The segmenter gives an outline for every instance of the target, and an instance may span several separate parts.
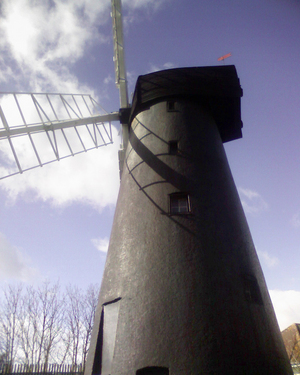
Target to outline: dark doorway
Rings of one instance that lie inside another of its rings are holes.
[[[169,375],[169,369],[165,367],[150,366],[152,367],[147,367],[140,369],[136,371],[136,375]]]

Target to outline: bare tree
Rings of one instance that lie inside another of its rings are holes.
[[[20,310],[21,304],[22,286],[21,284],[17,286],[11,285],[4,291],[4,297],[2,302],[0,306],[0,329],[4,347],[4,351],[6,358],[7,363],[12,364],[16,358],[17,352],[19,327]]]
[[[31,286],[25,288],[8,286],[4,293],[4,300],[1,304],[0,317],[0,357],[11,362],[21,362],[29,365],[33,364],[64,363],[69,363],[73,365],[84,364],[86,359],[97,302],[97,298],[99,287],[95,285],[90,285],[85,292],[74,286],[69,286],[64,294],[61,294],[58,282],[53,285],[45,281],[38,289]]]
[[[70,341],[69,350],[69,355],[72,365],[76,365],[81,363],[81,357],[82,335],[83,328],[82,319],[83,293],[78,287],[68,286],[66,293],[67,308],[66,313],[66,318],[67,330],[69,334]]]
[[[54,357],[55,347],[59,340],[62,329],[63,321],[63,298],[60,297],[60,288],[58,283],[52,286],[47,280],[36,290],[32,287],[28,287],[22,299],[22,312],[20,318],[19,340],[24,362],[28,364],[43,364],[47,365],[51,355]]]
[[[66,298],[67,302],[66,321],[68,328],[67,330],[69,334],[69,357],[73,365],[84,364],[86,360],[91,334],[94,317],[97,304],[97,299],[99,288],[97,285],[90,285],[85,293],[77,287],[71,286],[67,287]]]
[[[8,362],[8,357],[5,342],[5,336],[0,328],[0,372],[2,371],[4,364],[5,366]]]
[[[33,287],[28,287],[26,291],[25,296],[22,296],[21,313],[19,319],[20,328],[19,333],[19,350],[22,354],[24,364],[29,364],[36,363],[38,349],[38,322],[39,308],[38,303],[37,294]]]
[[[40,326],[41,328],[39,338],[39,344],[40,348],[39,355],[37,364],[42,362],[46,364],[49,362],[50,357],[53,347],[57,344],[61,334],[62,330],[63,319],[64,315],[63,306],[64,299],[60,297],[59,288],[60,290],[58,283],[51,287],[49,282],[45,282],[42,287],[38,289],[38,299],[40,303],[41,308],[40,321]]]

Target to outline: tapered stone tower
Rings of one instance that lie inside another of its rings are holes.
[[[234,65],[213,67],[174,69],[152,73],[138,78],[129,119],[129,141],[125,157],[121,184],[86,369],[86,375],[129,375],[164,374],[177,375],[206,374],[259,375],[292,374],[265,282],[222,144],[241,137],[240,99],[242,92]]]

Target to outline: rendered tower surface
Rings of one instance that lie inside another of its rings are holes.
[[[244,214],[223,148],[223,142],[230,141],[241,137],[240,99],[242,92],[234,66],[208,67],[174,69],[152,73],[138,78],[129,120],[129,142],[126,152],[121,184],[86,369],[86,374],[125,375],[168,374],[172,375],[209,374],[265,374],[292,374],[265,282]]]

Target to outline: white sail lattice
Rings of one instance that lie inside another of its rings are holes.
[[[90,95],[84,94],[1,93],[0,93],[0,179],[16,174],[71,156],[112,143],[111,121],[119,121],[119,112],[107,113]]]

